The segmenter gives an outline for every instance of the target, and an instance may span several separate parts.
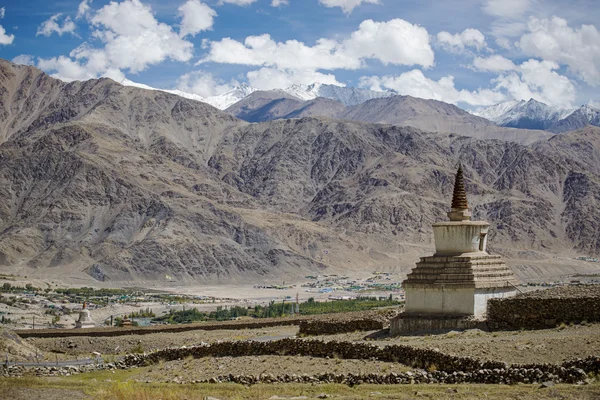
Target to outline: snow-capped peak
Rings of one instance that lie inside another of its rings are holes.
[[[512,100],[505,102],[490,106],[473,112],[473,114],[487,119],[494,122],[498,119],[517,104],[520,101]]]
[[[159,89],[143,84],[134,82],[128,79],[123,79],[120,83],[125,86],[129,86],[136,87],[148,90],[154,90],[161,91],[177,95],[189,99],[202,102],[207,103],[219,109],[223,110],[235,103],[246,97],[258,89],[247,84],[243,84],[219,95],[207,97],[205,98],[199,95],[175,89]]]
[[[590,122],[595,119],[600,115],[600,109],[596,108],[591,105],[587,104],[585,104],[575,111],[584,115],[587,119]]]
[[[283,90],[287,93],[293,96],[305,101],[312,100],[319,97],[319,90],[323,84],[320,83],[315,83],[310,85],[298,84],[293,85]]]
[[[488,119],[496,123],[501,126],[510,127],[532,129],[547,129],[555,123],[573,113],[574,109],[566,109],[549,106],[541,102],[534,99],[530,99],[527,101],[523,100],[519,101],[510,101],[489,107],[474,113],[474,114]]]
[[[243,84],[219,95],[206,98],[205,101],[206,102],[221,110],[224,110],[246,97],[259,89],[249,85]]]
[[[194,94],[175,89],[159,89],[143,84],[134,82],[128,79],[124,79],[119,83],[125,86],[130,86],[148,90],[160,91],[173,94],[182,97],[196,101],[207,102],[206,99],[201,96]]]

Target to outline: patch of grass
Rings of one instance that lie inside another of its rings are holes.
[[[118,379],[107,382],[98,374],[94,380],[83,379],[81,375],[67,378],[0,378],[0,393],[18,393],[26,396],[28,392],[43,389],[45,393],[59,393],[63,391],[83,390],[90,398],[98,400],[144,400],[159,399],[170,400],[199,399],[208,396],[224,399],[266,399],[275,395],[283,397],[305,396],[314,399],[318,394],[323,393],[345,399],[367,399],[372,392],[379,392],[378,399],[402,399],[425,398],[444,399],[449,398],[449,389],[452,389],[452,398],[471,400],[484,398],[492,400],[509,398],[516,399],[545,399],[552,398],[575,399],[600,399],[600,384],[594,384],[585,386],[565,385],[557,385],[550,389],[538,389],[538,385],[409,385],[360,385],[353,387],[334,384],[313,385],[305,384],[281,384],[273,385],[263,384],[247,387],[235,384],[190,384],[180,385],[176,384],[140,383],[130,380]],[[125,378],[125,375],[118,374],[118,378]]]

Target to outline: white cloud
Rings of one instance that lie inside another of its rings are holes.
[[[67,57],[62,56],[45,59],[39,59],[37,65],[40,69],[48,71],[58,71],[53,76],[64,81],[83,80],[91,79],[97,77],[98,72],[94,71]]]
[[[485,13],[493,16],[507,18],[517,18],[523,15],[532,7],[532,0],[485,0],[482,8]]]
[[[510,60],[500,55],[493,55],[486,58],[476,57],[473,61],[473,66],[475,70],[485,72],[501,72],[513,70],[517,69],[514,63]]]
[[[399,19],[379,23],[371,20],[362,21],[358,30],[352,33],[350,37],[342,41],[322,38],[317,41],[315,46],[308,46],[296,40],[289,40],[285,42],[275,42],[268,34],[247,37],[243,43],[227,38],[214,42],[205,42],[210,49],[208,54],[201,62],[210,62],[275,67],[282,70],[357,69],[364,65],[364,59],[377,59],[384,64],[433,66],[434,54],[429,42],[429,36],[426,29]]]
[[[267,90],[279,88],[286,88],[295,84],[311,84],[315,82],[340,86],[345,86],[344,84],[337,81],[336,77],[332,74],[326,74],[312,70],[283,70],[272,68],[262,68],[258,70],[248,72],[247,76],[249,83],[253,86],[263,90]]]
[[[289,1],[287,0],[272,0],[271,5],[273,7],[278,7],[282,5],[288,5],[289,3]]]
[[[59,20],[63,14],[59,13],[52,16],[47,20],[42,23],[38,28],[36,35],[37,37],[38,35],[51,36],[55,31],[60,37],[65,33],[69,33],[74,34],[76,27],[75,23],[71,20],[70,16],[65,17],[61,28]]]
[[[188,0],[178,8],[179,14],[182,18],[180,32],[180,36],[184,37],[189,34],[193,36],[202,31],[212,29],[214,19],[217,15],[216,11],[198,0]]]
[[[242,6],[246,6],[251,4],[257,1],[258,0],[220,0],[218,4],[222,5],[223,4],[227,3]]]
[[[377,4],[381,4],[379,0],[319,0],[319,3],[326,7],[331,8],[336,7],[340,7],[345,14],[350,14],[353,10],[353,9],[357,7],[363,3]]]
[[[429,42],[429,35],[426,29],[401,19],[393,19],[387,22],[376,22],[372,20],[366,20],[361,23],[358,30],[352,33],[350,38],[342,42],[342,49],[346,54],[360,59],[367,58],[377,59],[384,64],[407,65],[420,65],[424,67],[431,67],[434,63],[434,53]]]
[[[449,103],[456,104],[460,102],[475,106],[494,105],[507,99],[504,94],[488,89],[479,89],[475,91],[461,90],[456,89],[454,83],[454,77],[450,75],[441,78],[437,81],[425,77],[422,71],[416,69],[403,73],[399,76],[369,77],[362,77],[360,80],[360,86],[369,88],[372,90],[381,90],[384,88],[396,90],[399,94],[428,99],[432,99],[442,101]]]
[[[16,64],[27,65],[33,66],[35,63],[33,56],[26,54],[22,54],[17,56],[12,59],[12,62]]]
[[[104,43],[104,47],[96,48],[84,43],[72,51],[68,57],[62,56],[39,61],[38,66],[44,70],[56,71],[55,76],[65,80],[86,79],[102,76],[112,77],[116,80],[124,74],[120,70],[128,69],[132,73],[141,71],[151,65],[160,63],[168,59],[185,63],[191,59],[193,47],[192,43],[183,39],[167,24],[158,22],[155,18],[150,7],[143,4],[138,0],[127,0],[120,3],[112,2],[97,11],[90,21],[95,30],[92,35]]]
[[[0,19],[3,19],[5,15],[5,7],[1,7],[0,10]]]
[[[495,90],[504,90],[513,98],[517,100],[526,100],[533,98],[544,103],[556,106],[565,107],[571,107],[575,101],[577,92],[573,83],[566,76],[560,75],[556,70],[560,68],[557,63],[550,61],[540,61],[531,59],[519,65],[516,71],[500,76],[492,81],[496,86]]]
[[[244,44],[230,38],[225,38],[217,42],[209,42],[210,52],[201,62],[206,62],[210,61],[220,63],[265,66],[275,66],[282,69],[329,69],[346,68],[355,69],[360,67],[361,63],[359,59],[345,55],[338,47],[340,43],[325,39],[319,39],[316,45],[312,47],[296,40],[291,40],[284,42],[275,42],[267,33],[259,36],[250,36],[245,39]]]
[[[234,81],[227,83],[219,79],[215,78],[213,74],[203,71],[196,71],[187,73],[181,76],[177,79],[176,88],[182,91],[199,95],[203,97],[209,97],[221,94],[235,87],[238,83]]]
[[[570,28],[566,20],[555,16],[550,19],[544,19],[530,18],[528,25],[528,32],[521,37],[517,45],[525,55],[537,57],[567,65],[572,72],[580,77],[586,82],[595,86],[600,85],[600,32],[592,25],[583,25],[579,28]]]
[[[485,36],[478,30],[469,28],[464,30],[462,33],[452,34],[445,31],[439,32],[437,36],[438,43],[442,44],[442,47],[451,52],[461,53],[468,47],[472,47],[478,50],[482,50],[487,48],[487,44],[485,40]]]
[[[0,24],[0,45],[7,45],[12,43],[15,37],[14,35],[8,35],[3,27]]]
[[[79,19],[83,17],[89,17],[91,12],[90,10],[91,10],[90,4],[91,4],[93,0],[82,0],[78,7],[78,10],[76,15],[76,19]]]

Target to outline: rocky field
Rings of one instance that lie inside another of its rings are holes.
[[[582,358],[600,354],[600,324],[562,326],[552,329],[528,331],[486,332],[478,330],[473,330],[435,335],[398,337],[390,338],[377,332],[359,332],[335,335],[315,336],[310,339],[366,342],[383,346],[390,344],[402,344],[422,348],[437,349],[445,353],[513,363],[558,363],[575,358]],[[77,355],[88,355],[95,350],[104,354],[122,354],[133,351],[146,351],[168,347],[194,346],[203,343],[212,343],[222,340],[271,340],[286,337],[294,337],[298,331],[297,326],[287,326],[252,330],[220,331],[195,331],[179,333],[122,336],[101,338],[79,337],[55,338],[32,338],[27,341],[46,352],[57,352],[72,356]]]

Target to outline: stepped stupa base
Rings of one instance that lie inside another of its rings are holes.
[[[406,292],[406,311],[412,313],[453,314],[473,315],[481,318],[486,312],[488,299],[510,297],[516,294],[515,285],[519,283],[515,278],[513,273],[506,265],[500,256],[492,255],[482,252],[477,252],[454,257],[438,256],[423,257],[407,278],[403,285]]]
[[[391,319],[390,324],[390,336],[409,335],[427,333],[443,333],[456,330],[479,329],[485,330],[488,328],[484,320],[475,319],[472,315],[460,314],[443,314],[421,313],[414,313],[404,312]]]

